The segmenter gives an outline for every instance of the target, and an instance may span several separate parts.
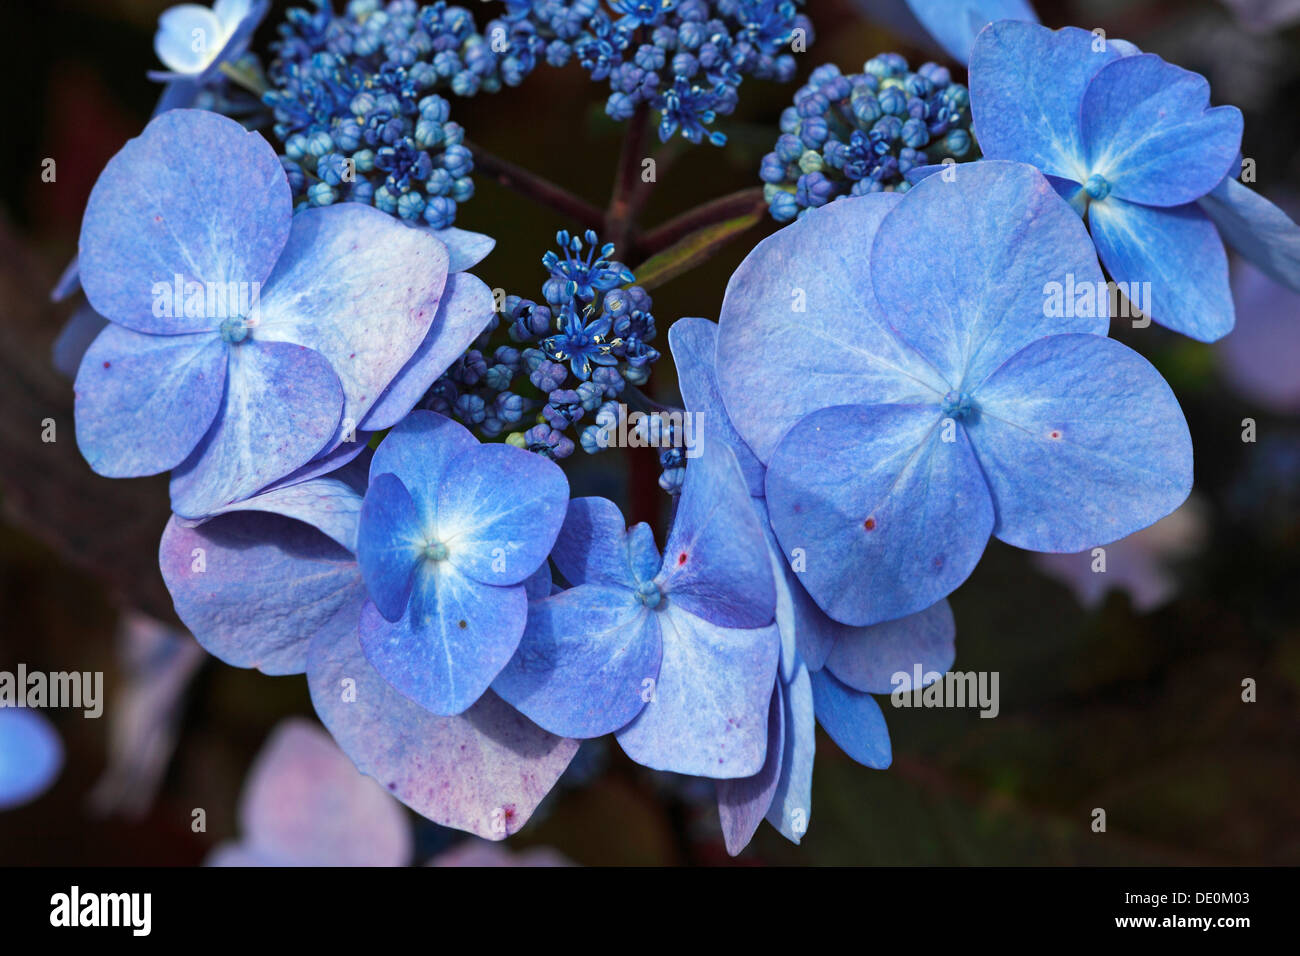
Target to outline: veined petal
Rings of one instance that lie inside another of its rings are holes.
[[[477,446],[478,442],[466,428],[451,419],[430,411],[417,410],[409,415],[390,431],[376,450],[370,464],[371,480],[384,473],[396,475],[410,493],[419,513],[422,527],[432,536],[437,532],[436,508],[439,491],[450,463],[463,452]]]
[[[778,688],[783,702],[785,731],[784,750],[777,787],[767,814],[768,821],[791,842],[799,844],[810,823],[812,798],[812,778],[815,754],[816,726],[814,703],[808,668],[801,663],[790,682]]]
[[[838,680],[851,689],[872,694],[888,694],[900,688],[893,678],[900,673],[908,675],[902,687],[912,689],[914,669],[919,666],[922,674],[948,671],[955,659],[955,625],[950,605],[945,599],[923,611],[898,619],[863,628],[839,625],[833,646],[826,660],[826,667]]]
[[[622,512],[617,505],[605,498],[587,497],[571,499],[550,557],[569,585],[594,584],[627,588],[635,588],[637,582],[629,557],[629,535]],[[658,569],[659,561],[655,559],[654,570]]]
[[[388,622],[398,621],[405,615],[415,574],[424,559],[425,541],[416,507],[407,489],[397,477],[391,474],[380,474],[371,481],[361,508],[356,550],[358,562],[371,599]]]
[[[727,851],[732,856],[738,855],[750,841],[770,808],[780,779],[785,746],[784,705],[782,690],[782,681],[778,680],[773,690],[769,706],[767,750],[763,767],[755,776],[726,780],[719,780],[716,785],[719,816]]]

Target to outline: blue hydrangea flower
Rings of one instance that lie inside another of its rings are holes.
[[[360,515],[357,554],[370,599],[361,612],[361,642],[368,659],[393,686],[432,713],[451,716],[463,712],[481,696],[513,654],[523,634],[528,603],[524,582],[544,563],[562,523],[568,500],[568,481],[553,462],[505,444],[480,445],[464,427],[433,412],[414,412],[388,434],[371,461],[370,483]]]
[[[63,746],[56,730],[44,716],[32,710],[0,706],[0,810],[7,810],[28,803],[44,793],[58,776],[63,766]]]
[[[1007,20],[1038,22],[1036,14],[1028,0],[857,0],[858,5],[869,17],[883,21],[889,26],[921,44],[925,44],[927,36],[957,62],[964,65],[968,62],[975,39],[983,27],[992,21]]]
[[[798,844],[811,823],[811,784],[815,750],[815,727],[818,722],[847,755],[866,766],[882,770],[891,763],[891,748],[883,713],[872,695],[896,691],[895,674],[912,675],[917,664],[927,676],[949,670],[955,656],[953,615],[946,601],[901,619],[863,627],[844,626],[825,615],[809,597],[774,535],[763,496],[764,468],[730,423],[716,378],[717,325],[703,318],[682,318],[669,329],[669,338],[677,368],[683,400],[690,413],[702,417],[696,428],[710,446],[723,443],[736,455],[751,496],[750,501],[765,534],[776,594],[775,620],[780,634],[780,663],[769,709],[767,755],[762,770],[750,777],[718,782],[718,805],[726,846],[733,856],[741,851],[765,817],[784,837]]]
[[[162,114],[112,159],[95,185],[84,217],[80,246],[81,277],[90,305],[110,322],[84,354],[76,380],[76,439],[91,468],[110,477],[130,477],[172,470],[171,498],[176,513],[196,518],[254,493],[350,440],[419,350],[445,356],[444,369],[491,318],[489,293],[466,286],[453,318],[434,324],[447,284],[448,250],[441,241],[357,204],[292,214],[287,182],[272,147],[231,120],[205,111],[175,110]]]
[[[397,691],[367,660],[359,640],[359,619],[368,595],[355,554],[359,519],[371,463],[366,453],[338,471],[259,494],[200,524],[173,516],[163,534],[159,554],[161,571],[180,617],[207,651],[233,666],[256,667],[268,674],[306,674],[315,710],[354,765],[407,805],[434,822],[498,841],[519,830],[565,771],[578,748],[578,741],[562,739],[540,729],[488,690],[464,715],[439,718]],[[524,585],[532,597],[551,592],[546,565]],[[446,787],[429,787],[430,778],[450,782]]]
[[[254,32],[270,7],[270,0],[214,0],[211,9],[196,3],[184,3],[165,10],[160,16],[154,43],[155,54],[170,72],[151,72],[150,78],[164,82],[184,81],[200,85],[213,77],[224,63],[235,61],[245,53]]]
[[[735,458],[721,443],[690,462],[675,519],[662,557],[646,524],[627,529],[617,505],[603,498],[574,499],[551,557],[571,588],[532,603],[520,649],[492,686],[506,700],[545,729],[567,737],[595,737],[612,731],[630,758],[651,768],[713,778],[745,777],[757,772],[765,760],[769,703],[780,641],[774,623],[775,595],[765,545]]]
[[[1223,238],[1286,284],[1300,291],[1300,229],[1273,205],[1236,181],[1243,120],[1236,107],[1209,107],[1209,85],[1203,78],[1121,41],[1105,41],[1084,30],[1069,27],[1055,32],[1034,24],[999,21],[981,32],[971,57],[970,84],[975,129],[985,157],[1030,162],[1049,176],[1057,189],[1084,215],[1102,262],[1114,280],[1134,290],[1149,282],[1151,319],[1201,341],[1215,341],[1233,328],[1234,317]]]
[[[986,161],[959,166],[954,182],[931,176],[906,194],[884,193],[838,201],[765,240],[742,263],[728,286],[720,323],[717,376],[729,416],[766,471],[764,488],[773,526],[785,555],[802,548],[807,566],[800,579],[822,610],[843,623],[865,625],[894,619],[929,607],[964,581],[991,536],[1030,550],[1077,551],[1124,537],[1172,511],[1191,490],[1192,454],[1186,423],[1169,387],[1142,357],[1105,336],[1108,315],[1053,317],[1047,302],[1055,283],[1101,284],[1092,244],[1079,220],[1037,171],[1023,164]]]

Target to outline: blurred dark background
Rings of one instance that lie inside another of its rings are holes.
[[[1300,420],[1234,394],[1220,372],[1219,350],[1152,329],[1114,333],[1158,364],[1184,405],[1197,451],[1196,504],[1163,531],[1112,549],[1111,591],[1086,608],[1060,573],[1088,583],[1087,558],[1056,564],[1056,576],[1025,552],[993,542],[975,574],[952,598],[958,627],[956,669],[1000,672],[1001,714],[985,721],[974,710],[886,710],[896,759],[887,773],[860,768],[819,734],[810,833],[796,848],[765,825],[738,864],[1300,864],[1300,613]],[[121,608],[132,603],[173,624],[154,558],[167,508],[164,479],[115,482],[93,477],[74,454],[70,385],[48,371],[49,345],[74,305],[49,306],[46,293],[74,249],[85,199],[103,163],[146,123],[156,97],[152,35],[166,0],[4,0],[0,88],[7,89],[0,176],[0,335],[6,403],[0,430],[5,515],[0,527],[0,669],[103,670],[110,708],[126,677],[117,647]],[[206,660],[185,698],[177,746],[151,808],[137,820],[95,812],[87,796],[106,767],[110,719],[47,710],[64,741],[67,765],[51,790],[31,805],[0,813],[0,864],[194,864],[236,830],[235,806],[245,773],[271,728],[285,715],[312,714],[304,679],[269,677]],[[1246,114],[1244,154],[1258,160],[1258,189],[1275,196],[1300,191],[1300,27],[1265,28],[1237,16],[1248,2],[1037,2],[1044,24],[1103,28],[1210,78],[1216,103],[1238,104]],[[558,790],[511,844],[553,846],[574,861],[594,864],[726,864],[710,788],[654,775],[630,764],[616,748],[593,747],[581,757],[582,784]],[[537,171],[604,207],[622,131],[602,115],[604,92],[578,69],[541,68],[518,89],[453,102],[453,114],[476,143]],[[687,148],[662,172],[641,224],[649,226],[726,192],[758,184],[756,170],[795,88],[749,80],[735,115],[719,121],[731,144]],[[567,221],[483,181],[456,224],[499,237],[497,249],[476,271],[491,285],[535,297],[544,276],[538,259]],[[823,61],[855,73],[871,54],[897,49],[915,66],[930,56],[862,16],[871,0],[811,0],[807,8],[819,35],[801,63],[801,78]],[[728,275],[772,224],[764,221],[703,267],[653,292],[660,332],[683,314],[716,317]],[[1168,577],[1165,602],[1147,611],[1123,587],[1127,567]],[[420,845],[426,857],[459,837],[421,822]],[[59,449],[39,446],[40,419],[44,408],[60,425]],[[576,479],[619,497],[624,476],[588,473]],[[278,2],[253,45],[262,54],[284,4]],[[655,370],[655,394],[673,395],[667,360]],[[191,809],[207,809],[207,833],[190,832]],[[40,181],[45,156],[58,162],[56,183]],[[1241,421],[1256,419],[1259,441],[1243,443]],[[1096,807],[1107,810],[1107,832],[1089,829]],[[1258,702],[1241,701],[1246,677],[1258,683]]]

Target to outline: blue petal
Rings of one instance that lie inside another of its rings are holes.
[[[454,227],[439,230],[435,230],[431,233],[446,246],[449,258],[448,271],[452,273],[464,272],[472,268],[485,258],[494,248],[496,240],[486,235]]]
[[[1230,177],[1226,177],[1211,193],[1198,200],[1199,205],[1215,224],[1224,240],[1243,256],[1271,278],[1295,291],[1300,292],[1300,227],[1283,211],[1262,196]]]
[[[372,668],[361,653],[355,626],[323,629],[312,641],[308,657],[308,679],[313,705],[330,732],[362,773],[375,777],[385,789],[420,814],[441,825],[455,827],[497,841],[519,830],[562,774],[578,749],[578,742],[547,734],[489,691],[464,714],[456,717],[436,717],[398,693]]]
[[[1178,206],[1211,192],[1238,160],[1243,124],[1241,112],[1233,106],[1209,108],[1209,83],[1201,76],[1173,65],[1150,53],[1119,58],[1098,72],[1088,86],[1082,102],[1081,122],[1090,175],[1100,175],[1109,183],[1111,194],[1125,200],[1155,206]]]
[[[431,411],[414,411],[391,430],[376,450],[370,465],[371,480],[384,473],[395,475],[409,491],[420,515],[422,526],[431,534],[436,525],[436,504],[445,473],[452,461],[463,452],[479,444],[467,429],[450,419]]]
[[[411,229],[373,207],[349,202],[305,210],[294,216],[292,233],[261,298],[257,338],[299,344],[319,352],[329,361],[344,386],[345,401],[340,432],[357,429],[426,338],[437,314],[447,277],[447,250],[426,231]]]
[[[926,30],[952,58],[964,65],[969,61],[975,38],[990,21],[1013,20],[1037,22],[1035,12],[1026,0],[966,0],[956,3],[951,0],[907,0],[909,8]]]
[[[630,588],[635,588],[638,579],[634,576],[629,557],[628,534],[622,513],[617,505],[605,498],[587,497],[571,499],[551,555],[557,569],[570,585],[594,584]],[[644,579],[649,580],[658,569],[657,555],[653,567]]]
[[[396,622],[386,621],[372,602],[363,607],[360,630],[362,649],[373,666],[397,690],[432,713],[447,716],[462,713],[480,697],[513,655],[523,632],[527,615],[527,597],[523,586],[495,587],[477,582],[458,571],[448,561],[424,562],[417,572],[406,614]]]
[[[155,55],[171,70],[180,74],[199,74],[220,51],[225,31],[221,23],[210,8],[195,3],[183,3],[165,10],[159,18],[159,26],[154,38]]]
[[[803,661],[812,670],[821,669],[833,645],[839,625],[827,617],[808,594],[791,564],[791,556],[785,555],[771,526],[766,501],[762,499],[753,499],[767,542],[776,590],[776,622],[782,638],[781,668],[783,681],[791,682],[799,662]]]
[[[589,584],[579,586],[530,604],[526,629],[514,656],[493,683],[494,691],[543,728],[566,737],[589,738],[613,732],[629,723],[641,710],[659,672],[661,651],[659,627],[654,615],[626,589]]]
[[[762,768],[766,752],[768,707],[777,665],[779,637],[774,626],[749,629],[723,628],[672,606],[655,614],[661,629],[662,659],[653,697],[632,723],[615,735],[630,759],[652,769],[720,779],[752,776]]]
[[[715,364],[718,333],[718,325],[706,319],[683,317],[674,322],[669,331],[669,340],[678,375],[678,383],[687,412],[696,416],[692,432],[702,454],[704,441],[719,441],[731,448],[742,470],[750,496],[761,496],[763,492],[763,467],[735,429],[728,416],[718,387]]]
[[[181,619],[207,651],[232,666],[258,669],[272,675],[300,673],[305,669],[307,646],[313,634],[343,608],[358,605],[365,591],[355,559],[348,551],[309,525],[277,515],[245,512],[221,516],[198,527],[189,527],[173,516],[163,534],[159,555],[161,572]],[[357,613],[354,608],[351,619],[355,634]]]
[[[1099,285],[1103,280],[1092,243],[1082,222],[1038,171],[1019,163],[983,161],[957,166],[955,182],[932,177],[913,188],[880,226],[870,259],[877,297],[900,337],[919,351],[943,377],[949,388],[969,391],[1025,344],[1046,334],[1075,331],[1105,334],[1110,320],[1107,308],[1092,316],[1058,317],[1049,315],[1048,294],[1052,284]]]
[[[1283,414],[1300,413],[1300,375],[1295,374],[1300,361],[1300,294],[1282,286],[1246,262],[1238,262],[1233,265],[1232,288],[1240,319],[1233,333],[1217,343],[1216,350],[1222,372],[1236,393],[1270,410]]]
[[[362,420],[360,427],[366,430],[377,431],[392,427],[410,412],[433,384],[474,341],[493,317],[493,300],[491,291],[480,279],[468,274],[450,274],[429,331],[413,355]]]
[[[813,211],[759,243],[731,277],[723,304],[717,346],[717,379],[732,422],[760,461],[767,462],[785,430],[805,415],[832,402],[877,402],[915,400],[944,388],[944,383],[913,353],[897,341],[873,291],[869,258],[872,240],[883,218],[903,200],[897,193],[884,193],[841,200]]]
[[[844,623],[863,626],[897,618],[927,608],[959,586],[976,566],[994,526],[993,503],[968,439],[960,425],[943,426],[938,408],[914,406],[841,406],[812,414],[791,429],[773,456],[767,476],[768,503],[775,532],[786,554],[802,547],[806,556],[806,569],[799,578],[825,613]]]
[[[1175,396],[1156,370],[1140,355],[1110,338],[1084,335],[1050,336],[1030,345],[1004,365],[977,393],[978,414],[968,431],[996,504],[998,538],[1019,547],[1038,551],[1075,552],[1117,540],[1155,522],[1184,502],[1192,485],[1192,447],[1189,432]]]
[[[274,487],[255,496],[216,510],[214,515],[243,511],[267,512],[299,520],[316,528],[354,554],[357,549],[358,522],[362,506],[362,494],[337,476],[321,477],[304,480],[294,484]]]
[[[767,752],[762,769],[752,777],[718,781],[716,785],[719,816],[727,852],[732,856],[738,855],[750,841],[771,806],[780,779],[785,746],[784,731],[784,703],[781,691],[782,683],[778,680],[772,692],[768,720]]]
[[[364,494],[370,460],[369,447],[370,433],[358,432],[354,441],[346,441],[329,451],[318,455],[305,465],[264,489],[263,493],[282,487],[286,487],[333,474],[343,479],[344,475],[355,476],[356,482],[351,477],[345,478],[359,493]]]
[[[923,611],[895,620],[863,628],[840,626],[825,666],[837,679],[850,688],[867,693],[890,694],[900,686],[892,680],[896,673],[905,673],[908,678],[904,688],[911,688],[914,669],[918,665],[923,673],[948,671],[955,659],[955,624],[949,603],[944,600]]]
[[[170,110],[153,119],[140,136],[127,143],[109,162],[93,187],[82,224],[79,253],[81,283],[92,306],[109,320],[142,332],[173,333],[216,329],[225,316],[202,315],[154,316],[155,303],[161,295],[172,312],[172,288],[177,275],[186,283],[246,283],[250,292],[268,277],[289,236],[292,207],[290,188],[275,151],[259,134],[246,131],[239,123],[212,112],[199,110]]]
[[[391,622],[400,620],[406,611],[415,573],[422,561],[426,543],[414,502],[400,479],[390,474],[381,474],[371,481],[362,505],[357,540],[357,559],[371,599],[384,617]]]
[[[816,724],[812,689],[808,668],[800,663],[790,683],[783,685],[778,681],[783,706],[785,734],[780,776],[767,815],[768,821],[787,839],[798,845],[807,830],[811,820],[812,781],[815,753]]]
[[[335,432],[343,399],[339,381],[327,361],[313,350],[282,343],[247,340],[230,348],[224,402],[208,434],[171,476],[172,511],[196,519],[250,495],[306,464],[325,447]]]
[[[485,444],[463,451],[448,467],[437,498],[436,535],[447,546],[450,563],[466,576],[489,585],[516,585],[528,577],[546,560],[566,515],[569,490],[564,472],[549,458],[504,444]]]
[[[1215,341],[1230,332],[1236,320],[1230,290],[1227,259],[1222,240],[1210,219],[1194,204],[1170,208],[1156,208],[1134,204],[1112,197],[1089,205],[1089,224],[1100,258],[1115,281],[1135,290],[1149,289],[1147,308],[1142,309],[1157,323],[1200,341]]]
[[[63,765],[63,745],[53,725],[43,716],[33,710],[4,707],[0,709],[0,810],[6,810],[29,802],[42,794],[56,779]]]
[[[688,461],[684,483],[664,553],[664,565],[656,580],[674,604],[712,623],[725,627],[753,628],[770,624],[774,619],[776,600],[771,565],[760,520],[753,508],[739,465],[728,446],[713,442],[702,455]]]
[[[180,464],[195,448],[212,425],[221,406],[227,367],[227,348],[222,341],[211,333],[154,337],[109,324],[85,352],[75,380],[75,422],[78,447],[92,469],[109,477],[134,477],[159,473]]]
[[[817,720],[846,755],[861,764],[876,769],[886,769],[892,761],[892,752],[887,727],[879,705],[871,695],[859,692],[845,686],[826,670],[810,675]]]
[[[643,582],[652,580],[660,570],[662,559],[655,540],[653,531],[648,524],[642,522],[628,529],[626,537],[629,566],[636,581]]]
[[[56,369],[70,379],[75,379],[84,354],[95,339],[109,323],[88,304],[83,304],[70,318],[59,333],[52,348],[52,363]]]
[[[1123,56],[1121,50],[1106,40],[1098,51],[1098,38],[1088,31],[1070,26],[1055,32],[1036,24],[1003,20],[986,27],[975,40],[970,59],[970,90],[972,117],[975,134],[985,158],[1025,161],[1050,174],[1082,182],[1089,176],[1078,114],[1089,82],[1103,67]]]

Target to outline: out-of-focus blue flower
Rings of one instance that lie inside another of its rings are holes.
[[[161,14],[154,40],[155,53],[170,72],[151,74],[151,78],[164,81],[185,80],[200,84],[211,78],[225,63],[237,60],[247,49],[253,33],[269,9],[270,0],[214,0],[211,9],[196,3],[185,3],[170,8]]]
[[[1209,87],[1204,78],[1143,53],[1124,41],[1107,39],[1073,27],[1055,31],[1033,24],[1005,21],[992,24],[980,34],[971,57],[970,86],[975,129],[985,157],[1030,162],[1048,175],[1056,189],[1085,217],[1102,262],[1116,282],[1129,290],[1149,289],[1147,312],[1154,321],[1202,341],[1215,341],[1233,328],[1234,320],[1224,240],[1279,281],[1300,291],[1300,229],[1270,203],[1237,181],[1243,117],[1235,107],[1209,107]]]
[[[338,746],[317,724],[295,717],[276,725],[247,776],[239,804],[240,840],[215,847],[205,863],[209,866],[297,867],[320,866],[394,867],[408,865],[415,851],[411,823],[399,804],[375,781],[362,776]]]
[[[28,803],[44,793],[58,776],[63,766],[63,746],[56,730],[43,715],[25,708],[3,707],[0,711],[0,810],[6,810]]]
[[[964,66],[969,59],[974,41],[983,27],[995,20],[1013,20],[1037,23],[1038,19],[1029,0],[857,0],[857,4],[869,18],[880,21],[921,45],[937,44],[952,58]]]
[[[568,484],[562,471],[544,456],[532,455],[506,444],[480,444],[463,426],[433,412],[417,411],[390,432],[371,459],[369,486],[361,512],[356,551],[370,600],[361,611],[361,643],[368,659],[390,684],[432,713],[449,716],[461,713],[477,701],[512,656],[523,634],[528,602],[524,582],[543,565],[563,521],[568,499]]]
[[[946,158],[963,159],[973,153],[970,126],[969,97],[965,87],[952,82],[947,69],[929,62],[914,73],[898,54],[881,54],[864,63],[863,73],[845,77],[832,63],[816,68],[781,117],[782,134],[774,151],[763,158],[760,174],[772,216],[783,222],[808,209],[819,207],[840,196],[910,188],[905,175],[911,170]]]
[[[1102,283],[1092,244],[1078,219],[1037,171],[1023,164],[986,161],[961,165],[953,183],[933,176],[905,194],[876,194],[837,201],[760,243],[732,277],[722,309],[717,374],[730,419],[766,470],[764,487],[771,520],[784,555],[803,554],[802,583],[826,614],[847,624],[868,625],[920,611],[952,592],[972,571],[991,535],[1029,550],[1075,551],[1118,539],[1156,521],[1184,500],[1191,486],[1191,444],[1184,418],[1168,386],[1141,356],[1105,336],[1108,315],[1055,317],[1049,305],[1053,283]]]
[[[162,114],[112,159],[94,187],[83,222],[80,247],[81,277],[90,305],[110,322],[82,357],[76,381],[77,443],[94,470],[116,478],[172,471],[172,510],[197,518],[254,493],[346,443],[419,355],[450,353],[431,381],[492,317],[486,310],[434,323],[447,287],[448,247],[433,237],[356,204],[292,214],[287,181],[270,145],[232,120],[205,111],[175,110]],[[383,269],[371,266],[382,255]]]
[[[627,529],[618,507],[604,498],[574,499],[551,558],[571,588],[530,603],[527,627],[514,657],[492,685],[495,691],[542,727],[563,736],[587,738],[614,732],[626,754],[650,768],[712,778],[748,777],[762,767],[766,752],[768,705],[779,652],[771,571],[758,521],[749,504],[744,480],[732,453],[721,443],[690,462],[676,515],[662,557],[647,524]]]
[[[163,535],[159,553],[162,574],[182,620],[208,651],[233,666],[258,668],[268,674],[306,673],[315,710],[354,765],[408,806],[434,822],[498,841],[519,830],[569,765],[579,745],[541,730],[488,690],[464,715],[438,718],[394,689],[367,660],[359,640],[359,619],[368,595],[355,554],[359,519],[370,463],[365,454],[335,472],[267,491],[199,524],[172,517]],[[533,597],[550,592],[550,575],[543,570],[525,583]],[[430,778],[450,781],[447,787],[430,788]]]

